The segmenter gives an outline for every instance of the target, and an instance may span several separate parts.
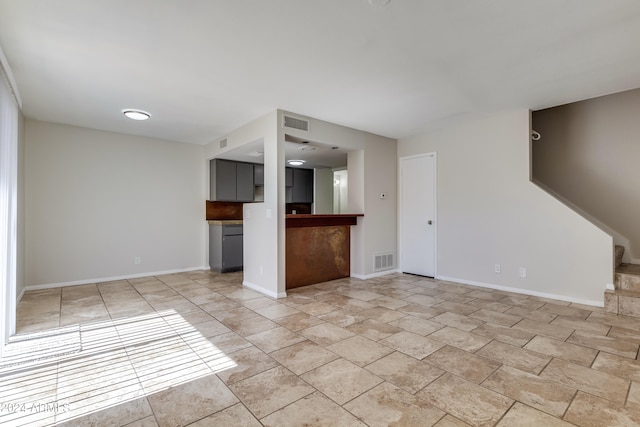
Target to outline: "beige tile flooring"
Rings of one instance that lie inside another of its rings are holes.
[[[640,319],[609,315],[598,308],[398,274],[368,280],[344,279],[290,291],[285,299],[275,300],[241,287],[241,273],[195,272],[28,292],[18,306],[18,332],[0,366],[0,425],[219,426],[315,426],[469,426],[640,426],[640,363],[637,359],[640,336]]]

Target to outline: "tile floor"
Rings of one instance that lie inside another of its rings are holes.
[[[18,306],[18,332],[0,365],[0,425],[193,426],[366,426],[625,426],[640,425],[640,363],[637,359],[640,336],[640,319],[610,315],[597,308],[397,274],[369,280],[344,279],[293,290],[286,299],[275,300],[241,287],[241,275],[195,272],[29,292]]]

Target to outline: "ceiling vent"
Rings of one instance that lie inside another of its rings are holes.
[[[227,140],[225,137],[224,139],[220,140],[219,145],[220,148],[225,148],[227,145]]]
[[[309,132],[309,123],[308,121],[288,116],[284,116],[284,126],[289,128],[301,130],[305,132]]]

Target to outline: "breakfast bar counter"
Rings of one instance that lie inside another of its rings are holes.
[[[286,218],[286,288],[290,289],[350,276],[350,227],[358,224],[356,219],[364,214],[288,214]]]

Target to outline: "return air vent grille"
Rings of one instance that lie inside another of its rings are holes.
[[[220,140],[219,145],[220,148],[225,148],[227,145],[227,140],[225,137],[224,139]]]
[[[374,271],[380,271],[387,270],[393,268],[393,253],[381,253],[379,254],[374,254]]]
[[[301,130],[307,132],[308,132],[309,128],[309,122],[305,120],[295,118],[288,116],[284,116],[284,126],[289,128]]]

